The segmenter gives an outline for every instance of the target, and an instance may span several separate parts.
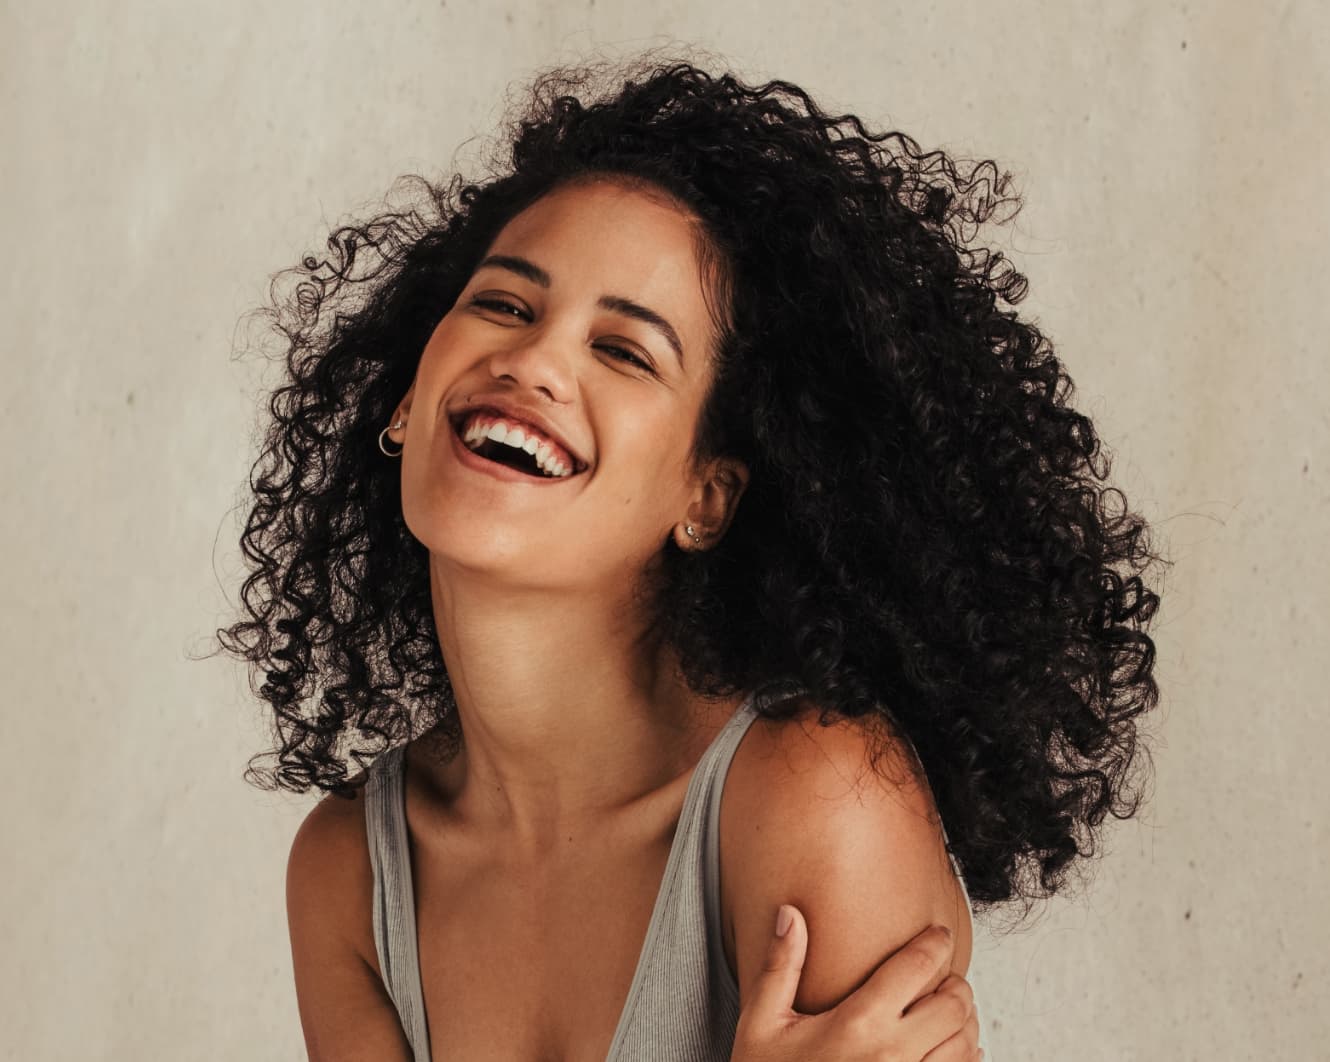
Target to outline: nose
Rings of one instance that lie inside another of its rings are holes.
[[[522,389],[544,392],[549,398],[560,402],[568,400],[573,388],[573,360],[576,350],[575,341],[568,335],[560,336],[557,330],[543,326],[525,328],[514,341],[491,353],[489,360],[490,373],[496,378],[514,380]]]

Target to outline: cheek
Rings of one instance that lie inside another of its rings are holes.
[[[446,317],[435,328],[420,354],[416,368],[416,376],[419,392],[434,393],[448,385],[447,380],[456,373],[457,354],[464,348],[459,342],[457,322]]]
[[[446,315],[435,327],[426,343],[421,356],[422,363],[426,362],[433,363],[443,360],[446,356],[447,352],[455,346],[454,335],[457,329],[456,322],[450,315]]]
[[[679,506],[679,500],[687,490],[682,462],[682,453],[672,439],[667,445],[646,441],[639,447],[634,447],[630,469],[632,487],[623,491],[625,504],[633,504],[644,510],[669,513]]]

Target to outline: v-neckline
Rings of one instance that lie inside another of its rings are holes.
[[[755,691],[750,691],[740,705],[719,729],[694,766],[680,811],[660,885],[657,890],[651,916],[639,952],[636,967],[607,1052],[606,1062],[616,1062],[623,1041],[626,1037],[645,976],[648,961],[656,943],[671,885],[678,874],[678,866],[682,858],[681,827],[687,822],[689,814],[701,796],[703,769],[714,755],[723,738],[736,725],[736,721],[752,703]]]
[[[751,690],[725,723],[719,728],[693,768],[681,807],[661,881],[657,890],[646,932],[640,947],[636,967],[607,1052],[606,1062],[614,1062],[630,1025],[633,1011],[644,980],[646,967],[655,945],[668,896],[682,858],[681,829],[693,807],[701,797],[703,770],[724,737],[753,702],[756,690]],[[411,864],[409,828],[406,813],[406,777],[405,746],[400,746],[401,813],[408,851],[407,868],[411,886],[411,902],[405,905],[404,916],[408,923],[403,929],[416,943],[416,961],[413,978],[416,997],[419,1001],[428,1038],[429,1014],[423,991],[415,898],[414,869]],[[432,1057],[432,1042],[426,1044],[427,1056]]]

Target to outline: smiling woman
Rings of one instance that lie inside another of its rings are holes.
[[[1093,846],[1102,819],[1136,810],[1137,716],[1155,703],[1147,527],[1118,501],[1092,423],[1069,405],[1071,383],[1044,337],[1012,310],[1026,284],[1002,257],[967,242],[976,226],[1013,204],[993,163],[967,166],[848,116],[830,116],[787,81],[754,86],[680,62],[554,72],[538,80],[495,178],[424,185],[422,205],[335,232],[328,260],[306,259],[290,303],[272,314],[289,341],[289,380],[275,395],[243,546],[257,568],[243,587],[249,618],[218,634],[262,676],[278,747],[250,764],[256,784],[331,793],[311,811],[291,847],[287,893],[299,1009],[311,1058],[697,1059],[897,1058],[943,1062],[978,1058],[978,1017],[968,985],[972,910],[1052,894]]]

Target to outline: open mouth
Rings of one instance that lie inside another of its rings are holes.
[[[538,478],[567,478],[554,476],[539,466],[534,455],[528,454],[525,450],[487,439],[471,451],[483,458]]]
[[[533,479],[545,481],[568,479],[578,474],[579,470],[567,475],[556,475],[545,470],[538,461],[535,454],[527,453],[525,449],[487,438],[475,446],[468,446],[458,430],[460,424],[453,420],[451,424],[457,445],[474,457],[511,469]]]

